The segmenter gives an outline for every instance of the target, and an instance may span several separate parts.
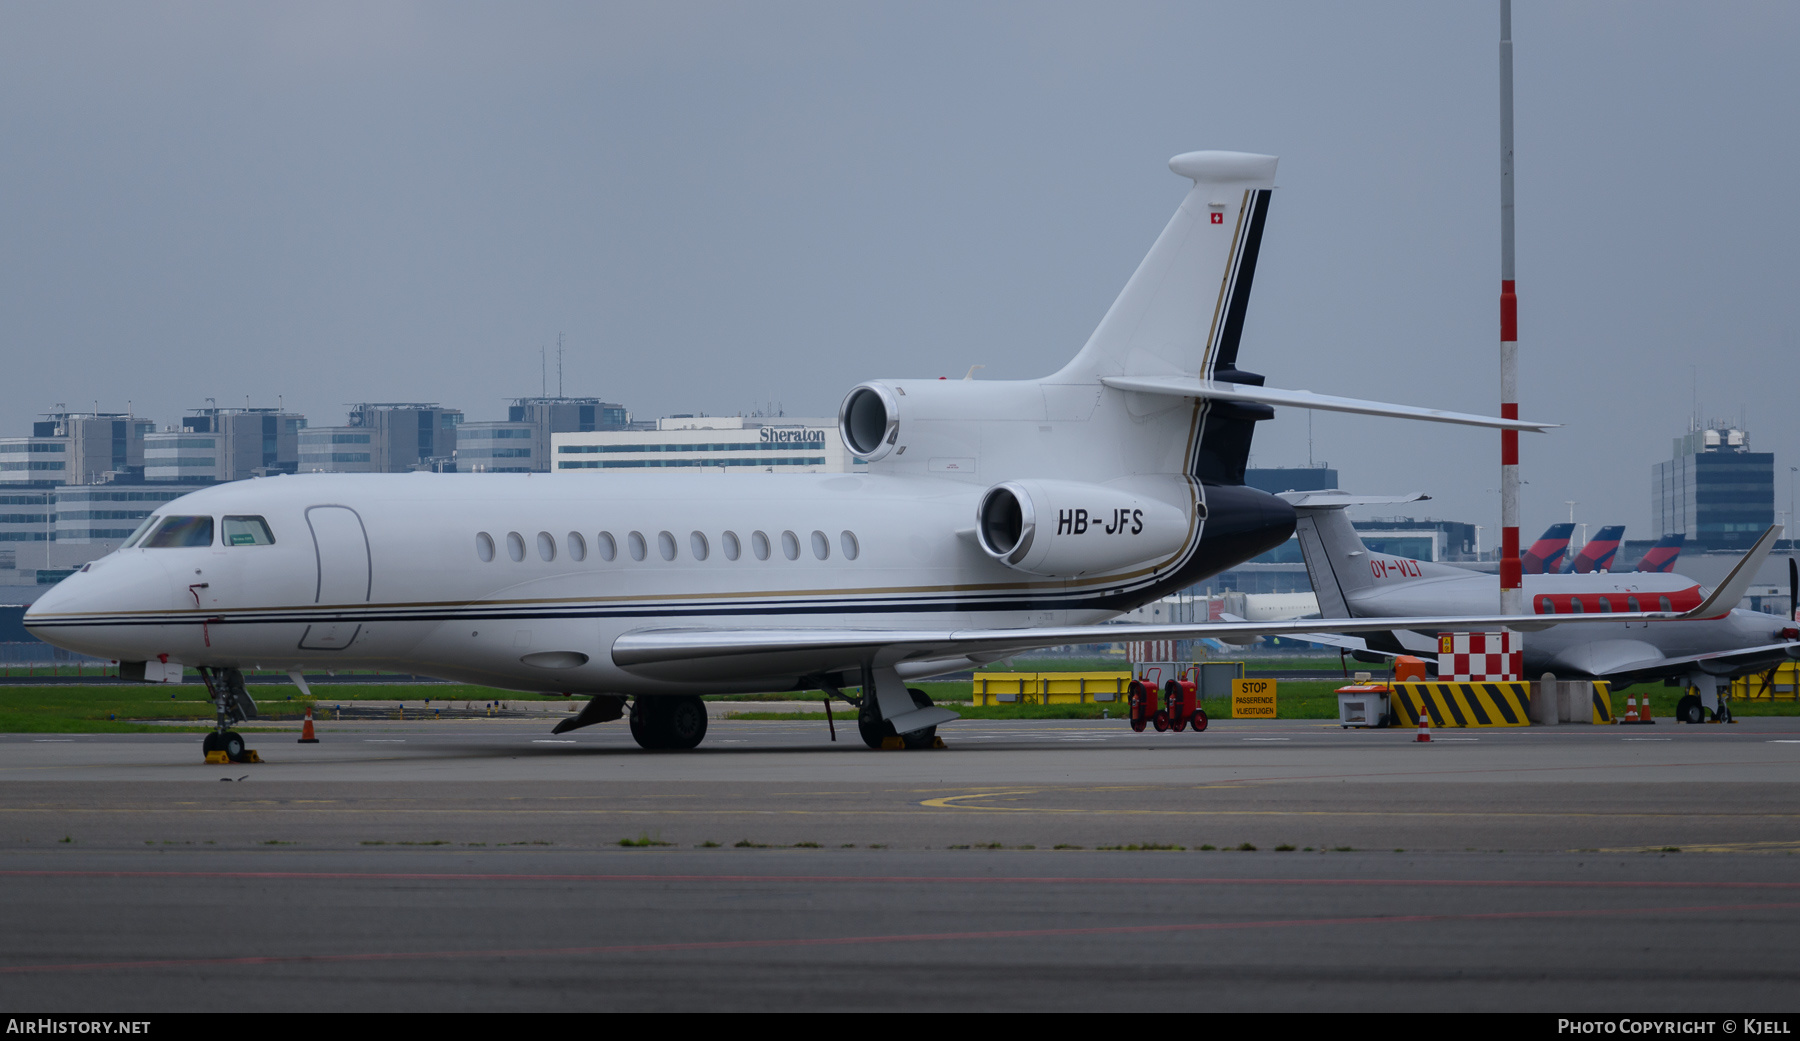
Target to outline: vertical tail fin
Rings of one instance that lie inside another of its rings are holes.
[[[1294,505],[1296,516],[1296,534],[1322,618],[1345,618],[1357,616],[1352,606],[1360,595],[1379,586],[1386,587],[1422,579],[1467,575],[1462,569],[1369,551],[1346,513],[1347,506],[1414,501],[1429,497],[1418,495],[1391,497],[1360,497],[1333,491],[1318,493],[1285,493],[1282,497]]]
[[[1351,565],[1367,557],[1367,550],[1343,508],[1305,508],[1297,508],[1296,532],[1309,578],[1323,618],[1352,618],[1348,602],[1351,595],[1366,585],[1364,571]]]
[[[1081,351],[1049,383],[1088,382],[1111,375],[1155,375],[1216,376],[1219,370],[1235,368],[1236,356],[1277,162],[1276,156],[1202,150],[1171,158],[1169,167],[1195,184]]]
[[[1170,159],[1170,169],[1194,182],[1191,190],[1081,351],[1062,370],[1043,381],[1049,384],[1092,384],[1104,376],[1177,375],[1261,386],[1264,377],[1237,368],[1239,348],[1277,164],[1276,156],[1201,150]],[[1268,405],[1210,400],[1200,406],[1198,437],[1190,437],[1185,469],[1209,484],[1242,485],[1255,423],[1274,416]],[[1141,415],[1169,409],[1175,402],[1163,400],[1132,410]]]
[[[1595,572],[1606,572],[1611,570],[1625,529],[1623,525],[1604,526],[1595,537],[1587,543],[1566,569],[1570,573],[1584,574]]]
[[[1561,568],[1574,527],[1572,523],[1552,524],[1539,539],[1521,555],[1522,572],[1526,574],[1556,574]]]
[[[1665,534],[1641,559],[1634,570],[1641,572],[1671,573],[1685,540],[1685,533]]]

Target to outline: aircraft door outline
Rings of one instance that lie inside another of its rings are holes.
[[[314,545],[316,569],[315,604],[336,603],[367,603],[371,596],[373,575],[372,552],[363,520],[354,508],[340,504],[321,504],[308,507],[305,514]],[[333,620],[310,624],[300,640],[299,648],[312,650],[341,650],[350,646],[360,632],[361,623]]]

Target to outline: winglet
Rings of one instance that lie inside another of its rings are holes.
[[[1678,620],[1690,620],[1710,617],[1730,610],[1743,598],[1751,581],[1783,531],[1782,525],[1773,525],[1763,534],[1713,592],[1702,604],[1680,616]]]

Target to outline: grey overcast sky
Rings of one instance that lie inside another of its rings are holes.
[[[287,3],[0,4],[1,433],[17,434],[59,402],[174,421],[190,406],[284,403],[330,425],[353,400],[439,400],[477,419],[503,418],[506,397],[540,392],[539,348],[566,336],[565,390],[623,402],[642,418],[674,412],[829,414],[854,382],[875,376],[1030,377],[1053,370],[1080,346],[1183,196],[1168,157],[1204,147],[1277,153],[1282,164],[1241,360],[1277,385],[1491,413],[1497,409],[1497,3],[1462,3]],[[1800,428],[1796,410],[1800,4],[1516,1],[1515,10],[1522,414],[1568,425],[1523,439],[1527,538],[1579,500],[1581,520],[1624,522],[1649,537],[1649,471],[1693,413],[1744,419],[1756,449],[1776,452],[1778,510],[1786,511]],[[1353,490],[1430,492],[1432,515],[1496,525],[1497,434],[1319,412],[1311,447]],[[1258,433],[1255,465],[1305,464],[1308,414],[1285,409]]]

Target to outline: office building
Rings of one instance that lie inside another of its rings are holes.
[[[457,446],[457,434],[464,415],[460,410],[444,408],[435,403],[363,403],[352,406],[345,426],[307,427],[298,430],[299,472],[396,472],[453,469]]]
[[[45,414],[42,420],[34,423],[31,437],[0,438],[0,482],[14,484],[94,484],[107,480],[109,474],[130,472],[143,465],[143,437],[154,430],[155,422],[120,413],[86,413],[59,411]]]
[[[95,557],[109,552],[130,535],[148,517],[169,501],[205,487],[211,482],[189,483],[160,482],[156,483],[110,484],[60,488],[54,493],[55,540],[58,544],[91,546]]]
[[[557,473],[667,469],[728,472],[849,472],[856,463],[839,438],[835,419],[771,417],[700,417],[683,415],[659,419],[656,430],[623,430],[555,434],[552,438]]]
[[[592,398],[564,397],[514,398],[506,422],[466,422],[459,427],[457,437],[456,468],[460,472],[550,472],[552,438],[556,434],[627,430],[631,424],[631,414],[621,405]]]
[[[1673,441],[1673,459],[1652,465],[1652,517],[1659,534],[1686,533],[1688,546],[1701,550],[1744,550],[1774,522],[1774,454],[1751,452],[1747,431],[1717,423],[1704,428],[1697,428]]]
[[[1273,494],[1289,491],[1313,491],[1338,489],[1338,471],[1324,463],[1320,463],[1315,466],[1283,468],[1248,468],[1245,472],[1245,485]]]
[[[307,426],[304,416],[268,408],[210,408],[189,410],[196,414],[184,418],[181,427],[145,435],[144,478],[150,481],[229,481],[264,475],[295,472],[299,463],[299,432]]]

